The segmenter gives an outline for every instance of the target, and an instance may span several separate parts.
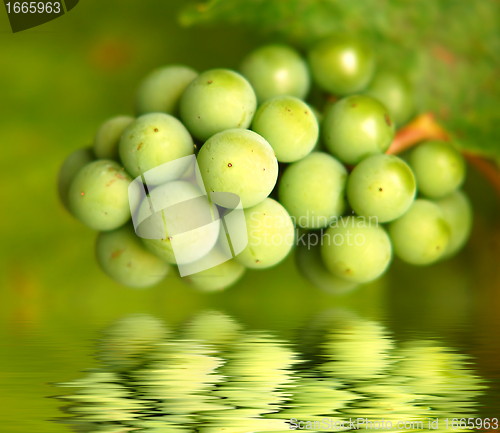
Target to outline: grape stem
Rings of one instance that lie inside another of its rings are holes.
[[[451,136],[445,129],[438,124],[432,113],[423,113],[410,122],[410,123],[398,130],[391,145],[386,153],[393,155],[399,154],[423,141],[430,140],[440,140],[449,141]],[[496,165],[490,160],[477,154],[462,150],[462,153],[468,162],[478,170],[494,187],[500,198],[500,171]]]

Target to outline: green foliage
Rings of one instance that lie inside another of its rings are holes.
[[[269,37],[289,42],[301,48],[307,48],[318,39],[334,32],[354,32],[372,43],[377,55],[378,64],[407,74],[416,87],[419,111],[433,111],[437,117],[455,136],[460,145],[468,149],[500,157],[500,130],[494,126],[500,121],[498,106],[500,99],[500,82],[497,78],[500,65],[500,3],[496,1],[468,2],[457,0],[424,0],[409,2],[398,0],[366,0],[361,2],[340,0],[212,0],[188,6],[180,16],[180,22],[186,26],[223,23],[249,27]]]

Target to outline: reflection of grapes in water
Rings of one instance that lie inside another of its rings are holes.
[[[142,314],[137,314],[126,317],[114,323],[102,333],[103,335],[98,344],[98,358],[107,368],[118,371],[124,371],[132,369],[144,362],[144,356],[169,335],[169,330],[160,320],[148,315]]]
[[[423,340],[419,341],[410,341],[402,344],[396,355],[402,359],[395,367],[394,373],[405,378],[405,382],[421,400],[420,405],[433,407],[446,416],[452,417],[471,412],[476,403],[470,400],[479,395],[484,387],[479,377],[470,373],[467,369],[468,360],[466,356],[453,352],[450,348],[441,347],[437,342]]]
[[[247,333],[232,346],[232,350],[227,353],[227,362],[221,369],[221,374],[225,375],[225,380],[213,394],[224,399],[227,403],[233,405],[236,409],[210,413],[208,417],[207,427],[203,427],[199,432],[225,432],[234,433],[246,431],[285,431],[288,427],[284,421],[260,418],[263,413],[277,411],[288,396],[288,388],[293,386],[291,369],[297,362],[297,355],[284,344],[266,333]]]
[[[326,361],[320,368],[329,377],[339,378],[351,382],[374,379],[384,375],[390,367],[392,360],[390,354],[395,344],[389,337],[385,328],[376,322],[360,319],[334,322],[332,328],[326,333],[322,348],[322,354]]]
[[[225,403],[213,395],[215,384],[219,383],[223,378],[216,370],[225,362],[220,358],[213,356],[213,350],[209,347],[194,341],[174,339],[157,345],[156,349],[150,356],[150,361],[145,367],[133,373],[133,383],[142,399],[148,401],[151,408],[158,412],[167,415],[157,421],[166,428],[178,427],[198,423],[198,413],[226,408]]]
[[[232,317],[228,316],[217,311],[205,311],[195,316],[185,324],[182,330],[182,335],[185,339],[194,340],[212,345],[215,349],[226,349],[241,336],[241,325],[235,321]]]
[[[95,432],[116,433],[137,430],[148,433],[182,432],[227,433],[289,431],[291,418],[311,423],[309,431],[318,431],[319,422],[328,416],[330,422],[360,417],[375,421],[383,418],[387,421],[418,421],[441,417],[455,417],[475,413],[476,400],[485,388],[480,379],[470,371],[466,357],[431,341],[413,341],[397,344],[380,323],[360,318],[348,311],[333,310],[313,327],[318,333],[313,339],[308,333],[305,350],[312,346],[319,352],[315,362],[309,362],[314,354],[307,350],[296,352],[286,343],[265,332],[247,331],[230,317],[215,311],[202,312],[184,324],[175,333],[182,338],[173,338],[161,321],[145,315],[132,316],[117,322],[108,329],[99,343],[101,368],[91,372],[82,379],[59,385],[77,389],[70,395],[59,397],[71,403],[64,411],[74,416],[63,420],[77,432],[88,433]]]
[[[115,373],[101,370],[93,370],[81,379],[65,383],[59,383],[58,386],[63,387],[76,388],[75,394],[58,397],[73,404],[64,410],[75,417],[64,420],[73,427],[75,431],[83,432],[106,431],[126,431],[123,424],[127,425],[140,416],[145,407],[144,402],[132,397],[133,391],[124,384],[121,377]]]

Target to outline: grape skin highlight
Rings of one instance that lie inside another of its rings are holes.
[[[308,57],[312,75],[318,85],[324,90],[336,95],[345,95],[355,93],[364,89],[370,81],[373,75],[375,67],[374,53],[365,44],[354,38],[344,35],[335,35],[322,40],[309,51]]]

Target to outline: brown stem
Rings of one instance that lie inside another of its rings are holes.
[[[425,113],[418,116],[412,121],[409,124],[398,130],[391,145],[386,153],[389,154],[398,154],[425,140],[449,140],[449,134],[436,122],[432,113]]]
[[[386,153],[396,155],[406,150],[423,141],[430,140],[442,140],[446,141],[450,140],[450,134],[436,122],[432,113],[425,113],[418,116],[406,126],[398,130],[391,145]],[[464,151],[462,152],[467,161],[479,171],[494,187],[500,198],[500,172],[497,166],[491,161],[479,155]]]
[[[491,161],[485,158],[478,155],[463,151],[463,154],[467,161],[481,173],[494,187],[496,192],[500,199],[500,172],[497,166]]]

